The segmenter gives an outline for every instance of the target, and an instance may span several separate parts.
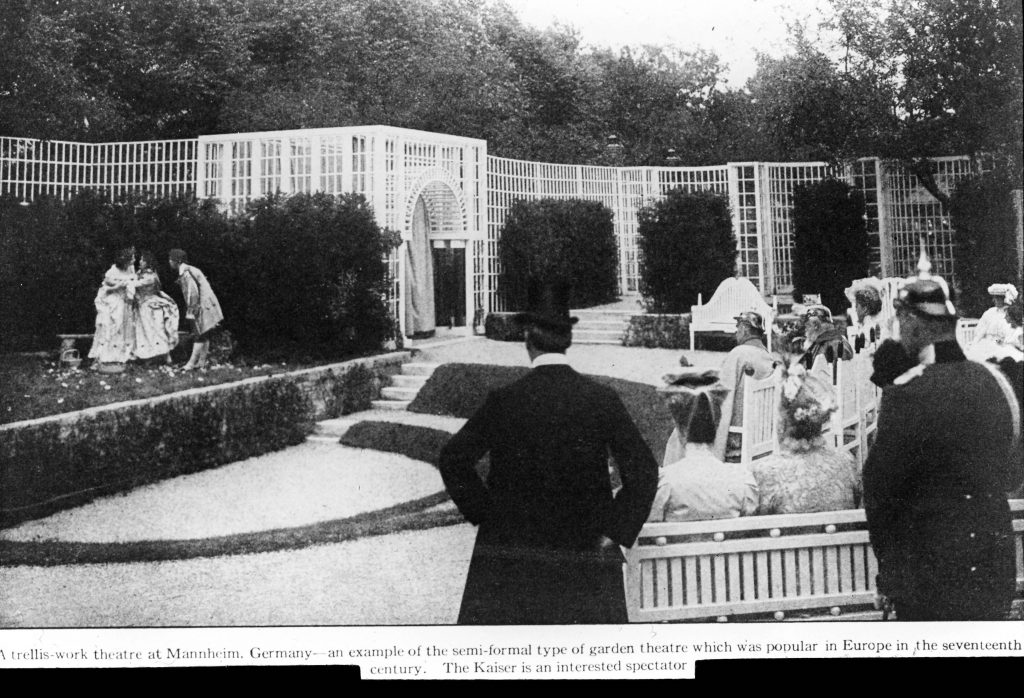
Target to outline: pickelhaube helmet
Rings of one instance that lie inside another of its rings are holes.
[[[951,292],[945,280],[940,277],[931,274],[931,264],[924,249],[924,243],[922,239],[917,276],[909,277],[899,289],[894,304],[895,308],[933,317],[956,317],[957,313],[951,299]]]

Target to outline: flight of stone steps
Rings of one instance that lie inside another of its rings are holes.
[[[579,322],[573,327],[573,344],[591,344],[620,345],[628,327],[630,317],[639,311],[621,310],[570,310],[571,315],[579,318]]]
[[[391,385],[383,388],[381,394],[381,398],[372,402],[373,410],[406,410],[427,380],[433,373],[439,364],[417,362],[403,363],[401,373],[391,376]]]

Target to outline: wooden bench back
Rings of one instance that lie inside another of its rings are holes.
[[[751,517],[711,521],[646,523],[635,545],[626,551],[625,577],[630,622],[651,622],[715,618],[721,616],[866,605],[873,603],[877,563],[870,546],[863,509],[817,513]],[[1016,544],[1017,589],[1024,592],[1024,500],[1011,500]]]
[[[757,379],[750,375],[745,375],[743,379],[744,402],[743,406],[742,423],[741,427],[731,427],[729,430],[741,434],[741,462],[748,463],[757,458],[773,453],[777,446],[777,429],[782,372],[782,368],[776,368],[772,374],[762,379]]]
[[[975,340],[976,336],[976,331],[979,319],[961,318],[957,322],[956,333],[956,337],[962,349],[967,350]]]
[[[701,306],[699,296],[697,305],[691,307],[692,321],[698,324],[709,322],[731,322],[739,313],[752,310],[761,314],[767,322],[772,310],[754,284],[748,278],[726,278],[718,287],[710,300]]]

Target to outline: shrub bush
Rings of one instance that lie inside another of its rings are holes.
[[[57,333],[90,333],[95,328],[94,296],[116,250],[128,244],[152,250],[158,257],[163,288],[181,304],[181,293],[166,260],[167,250],[177,247],[187,250],[190,260],[208,276],[225,312],[225,326],[237,342],[241,355],[263,360],[342,358],[379,349],[395,332],[384,298],[387,288],[385,257],[398,241],[395,235],[379,228],[364,197],[317,195],[273,196],[253,202],[244,216],[229,218],[209,199],[127,197],[113,203],[95,192],[83,191],[65,202],[42,199],[24,207],[10,198],[0,202],[0,294],[6,301],[0,304],[0,350],[51,349]]]
[[[995,171],[960,181],[951,196],[950,209],[956,254],[956,277],[961,294],[956,304],[961,314],[970,317],[978,317],[992,304],[986,288],[994,283],[1012,283],[1020,289],[1022,281],[1020,274],[1016,235],[1018,222],[1012,198],[1013,186],[1011,178],[1005,172]]]
[[[485,336],[489,339],[500,341],[521,342],[525,340],[524,330],[523,326],[515,321],[515,313],[489,313],[485,320]]]
[[[844,291],[854,280],[867,276],[869,261],[869,240],[865,220],[866,209],[863,195],[847,183],[834,179],[827,179],[815,183],[797,186],[794,191],[792,216],[793,236],[793,277],[794,289],[802,293],[819,293],[823,304],[831,310],[834,316],[842,315],[848,304]]]
[[[624,346],[652,348],[661,348],[678,349],[689,348],[689,326],[690,318],[689,314],[668,315],[664,314],[652,314],[648,315],[635,315],[631,317],[623,341]]]
[[[543,281],[557,279],[571,284],[571,307],[588,307],[614,301],[618,293],[618,250],[614,232],[612,211],[599,202],[572,199],[568,200],[543,199],[535,201],[517,201],[510,208],[499,242],[499,258],[503,269],[498,288],[513,308],[525,309],[530,279]]]
[[[737,249],[728,202],[725,198],[712,192],[687,192],[675,188],[664,198],[638,212],[640,292],[650,313],[688,313],[701,292],[708,299],[723,280],[734,275]]]

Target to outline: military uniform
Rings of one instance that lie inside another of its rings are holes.
[[[863,469],[865,508],[872,546],[878,562],[878,591],[892,600],[899,620],[994,620],[1006,617],[1015,591],[1014,539],[1007,494],[1020,480],[1019,417],[1012,391],[998,370],[967,360],[955,340],[933,344],[933,363],[920,363],[883,389],[877,438]],[[938,316],[956,317],[947,299],[948,313],[941,302],[923,302],[918,305]]]

